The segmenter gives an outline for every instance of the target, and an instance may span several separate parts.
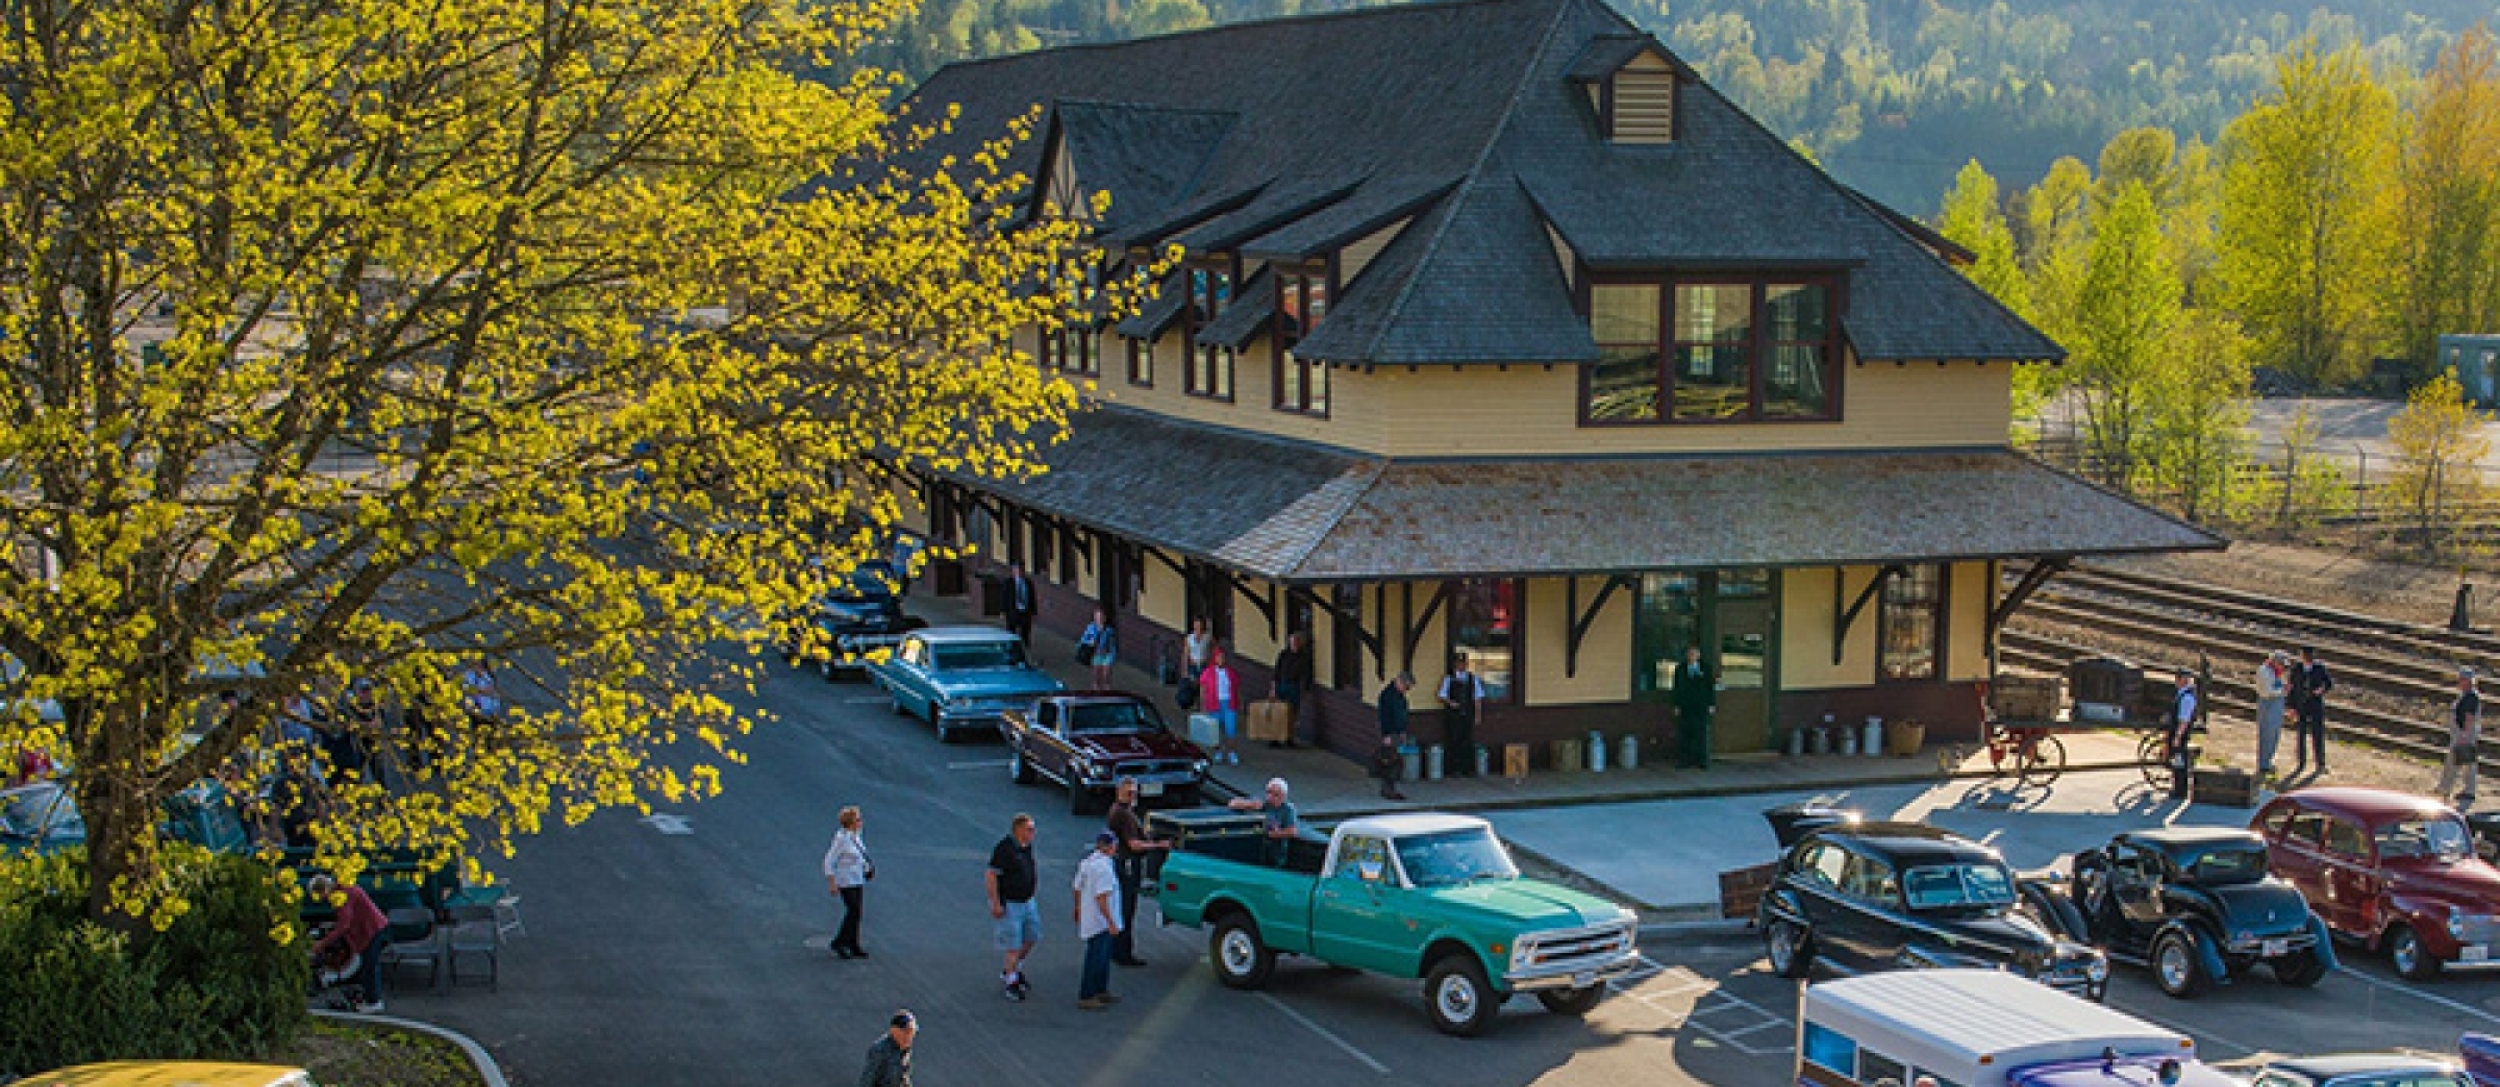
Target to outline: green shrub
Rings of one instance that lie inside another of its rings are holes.
[[[247,858],[169,845],[163,859],[191,906],[163,931],[134,938],[99,927],[84,917],[84,853],[77,851],[0,860],[0,964],[0,1024],[0,1078],[92,1061],[139,1058],[255,1059],[291,1037],[305,1022],[307,969],[304,945],[294,926],[294,906],[267,868]]]

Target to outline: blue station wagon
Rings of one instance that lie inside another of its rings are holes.
[[[995,734],[1007,709],[1025,710],[1038,698],[1064,690],[1063,684],[1034,666],[1027,657],[1024,645],[1012,632],[985,626],[931,627],[907,633],[888,659],[870,662],[869,673],[874,683],[888,693],[895,713],[930,721],[943,743],[960,734]]]

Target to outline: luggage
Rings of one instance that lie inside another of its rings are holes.
[[[1281,742],[1292,738],[1292,707],[1282,700],[1266,699],[1251,702],[1248,706],[1246,729],[1250,740]]]
[[[1190,742],[1202,748],[1213,748],[1219,745],[1222,739],[1220,718],[1212,714],[1194,713],[1189,716],[1187,729]]]

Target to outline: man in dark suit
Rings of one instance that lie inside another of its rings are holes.
[[[1030,647],[1034,617],[1037,610],[1037,598],[1034,584],[1020,564],[1011,564],[1007,583],[1004,613],[1006,628],[1016,634]]]
[[[1708,769],[1712,746],[1711,725],[1715,710],[1717,677],[1703,660],[1699,646],[1687,646],[1684,661],[1675,668],[1670,691],[1677,718],[1676,730],[1680,765],[1687,768]]]
[[[2310,764],[2313,753],[2317,775],[2326,773],[2325,696],[2334,687],[2334,680],[2324,664],[2317,659],[2314,648],[2302,647],[2300,662],[2292,669],[2290,687],[2291,705],[2296,715],[2295,753],[2298,758],[2294,773],[2298,774]]]

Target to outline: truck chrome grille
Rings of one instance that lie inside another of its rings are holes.
[[[1580,961],[1604,961],[1616,958],[1630,951],[1634,945],[1634,927],[1628,924],[1611,924],[1589,928],[1540,933],[1528,938],[1529,945],[1523,957],[1523,964],[1532,967],[1558,966]]]

